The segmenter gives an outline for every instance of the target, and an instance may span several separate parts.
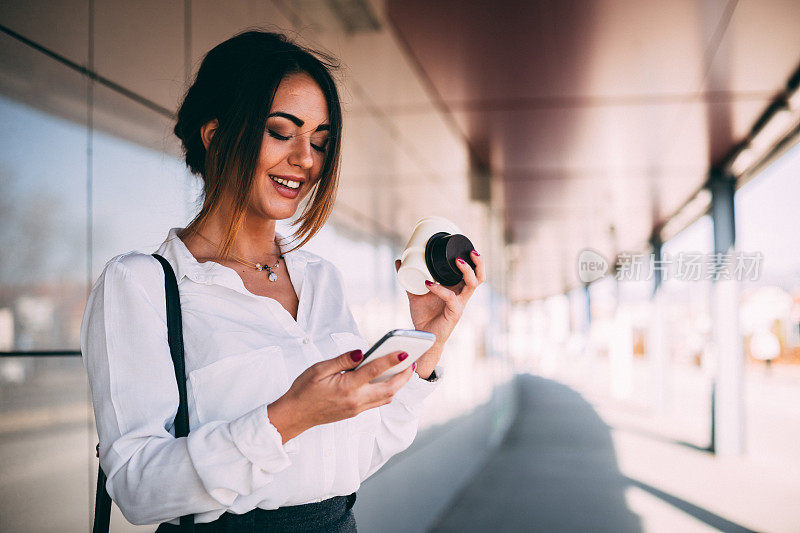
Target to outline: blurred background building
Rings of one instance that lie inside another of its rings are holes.
[[[88,292],[110,257],[133,249],[151,254],[172,227],[184,227],[199,207],[200,183],[185,170],[172,129],[175,110],[207,50],[238,32],[253,27],[276,30],[340,57],[339,79],[345,112],[342,178],[336,208],[327,226],[306,247],[334,262],[344,275],[349,302],[364,337],[375,341],[388,329],[411,326],[405,295],[395,280],[394,263],[416,219],[438,213],[455,221],[488,261],[488,281],[475,294],[443,357],[449,375],[428,401],[417,441],[361,487],[356,513],[362,531],[600,530],[605,531],[799,531],[800,517],[800,249],[796,207],[800,192],[800,3],[793,0],[549,0],[487,2],[444,0],[243,0],[232,1],[2,0],[0,4],[0,497],[0,531],[86,531],[90,528],[97,463],[90,394],[79,352],[79,328]],[[155,529],[128,525],[116,509],[112,531]]]

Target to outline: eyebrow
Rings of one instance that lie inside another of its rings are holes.
[[[289,120],[299,127],[303,126],[305,122],[301,119],[294,115],[288,113],[282,112],[276,112],[269,114],[267,118],[274,117],[280,117],[285,118]],[[315,131],[330,131],[330,124],[322,124],[317,127]]]

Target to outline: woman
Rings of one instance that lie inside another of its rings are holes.
[[[196,218],[184,229],[173,228],[158,251],[175,269],[181,297],[190,424],[189,437],[173,438],[172,424],[178,404],[178,393],[167,341],[163,272],[154,257],[133,251],[111,259],[91,292],[82,327],[82,350],[90,379],[99,436],[101,464],[108,477],[108,491],[129,521],[136,524],[162,523],[158,531],[177,529],[178,517],[193,513],[199,530],[295,530],[356,531],[351,506],[360,483],[413,441],[424,398],[436,387],[435,366],[468,298],[485,277],[482,259],[474,252],[475,271],[461,263],[465,281],[450,289],[434,283],[426,296],[408,295],[414,327],[436,334],[437,343],[412,366],[382,384],[369,381],[407,356],[399,351],[355,369],[366,347],[346,303],[340,273],[331,263],[300,248],[323,226],[332,208],[337,186],[342,123],[338,94],[329,70],[334,66],[329,58],[295,45],[279,34],[251,31],[233,37],[208,52],[180,108],[175,133],[182,140],[188,167],[204,180],[204,203]],[[275,230],[276,221],[292,217],[304,197],[313,196],[299,220],[299,245],[289,250]]]

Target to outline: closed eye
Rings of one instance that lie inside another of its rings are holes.
[[[268,128],[268,132],[270,136],[276,139],[283,141],[289,140],[292,136],[285,136],[281,135],[274,131]]]
[[[293,136],[285,136],[278,133],[268,128],[268,132],[270,136],[278,140],[284,141],[289,140]],[[311,143],[312,148],[321,153],[325,153],[326,149],[326,146],[319,146]]]

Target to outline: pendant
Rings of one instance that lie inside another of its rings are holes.
[[[276,281],[278,277],[276,273],[272,272],[270,272],[268,278],[270,282],[274,282]]]

